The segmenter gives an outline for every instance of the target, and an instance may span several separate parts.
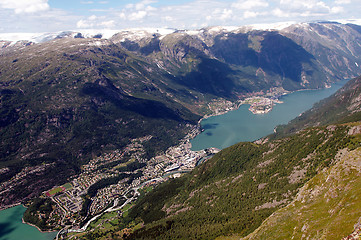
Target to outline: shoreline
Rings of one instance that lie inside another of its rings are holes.
[[[56,230],[52,231],[51,230],[45,231],[42,230],[37,226],[31,223],[26,222],[23,217],[23,215],[21,219],[23,224],[26,224],[33,227],[37,228],[38,231],[42,233],[46,233],[57,232]],[[15,204],[3,206],[0,210],[1,211],[11,208],[21,205],[25,208],[27,209],[28,208],[23,205],[25,204],[19,203],[15,203]]]
[[[25,224],[26,224],[33,227],[37,228],[38,231],[42,233],[54,233],[58,231],[54,230],[56,231],[47,230],[49,231],[44,231],[42,230],[37,226],[31,223],[29,223],[23,220],[25,219],[22,217],[22,223]]]
[[[22,216],[22,223],[24,224],[28,224],[26,225],[32,226],[38,229],[39,232],[44,233],[48,233],[55,232],[57,231],[50,231],[52,230],[44,231],[39,228],[39,227],[34,224],[26,222]],[[27,209],[27,207],[26,207],[22,204],[21,204],[23,207]]]
[[[15,203],[10,205],[6,205],[2,207],[0,207],[0,211],[2,211],[10,208],[15,207],[19,205],[22,205],[20,201],[19,203]]]
[[[211,117],[222,115],[232,111],[237,110],[243,105],[250,105],[250,109],[252,106],[252,104],[244,102],[246,98],[242,99],[244,100],[236,100],[233,104],[232,108],[227,110],[223,109],[216,109],[221,111],[207,115],[207,114],[200,118],[197,124],[198,133],[193,137],[189,139],[188,138],[189,142],[195,138],[200,134],[204,131],[203,130],[201,126],[202,121]],[[273,105],[276,103],[281,104],[284,102],[280,100],[280,97],[283,97],[297,92],[308,91],[312,91],[331,88],[333,85],[338,83],[347,81],[350,79],[344,79],[342,80],[336,81],[331,83],[327,83],[324,87],[312,88],[293,90],[295,91],[287,91],[281,95],[275,100],[274,101]],[[260,113],[256,113],[252,111],[249,109],[249,110],[252,114],[257,115],[267,114],[273,110],[273,106],[265,112]],[[262,95],[258,96],[253,96],[254,98],[261,97],[266,97],[266,93]]]

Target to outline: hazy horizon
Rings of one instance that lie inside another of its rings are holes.
[[[39,32],[51,32],[82,29],[121,29],[150,27],[155,28],[196,29],[212,26],[238,26],[269,23],[288,22],[330,21],[340,19],[361,19],[361,0],[325,0],[321,1],[313,0],[274,0],[270,1],[260,0],[178,0],[174,1],[154,0],[133,1],[129,0],[118,1],[112,0],[94,0],[90,1],[82,0],[71,1],[67,0],[0,0],[0,12],[1,20],[0,33],[24,32],[28,33]]]

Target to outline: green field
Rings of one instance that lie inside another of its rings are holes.
[[[46,196],[51,197],[49,196],[53,196],[58,193],[61,192],[71,189],[73,186],[69,183],[67,183],[59,187],[54,188],[50,190],[46,193]]]
[[[51,196],[53,196],[58,193],[63,191],[63,187],[57,187],[53,189],[48,191],[48,195]]]
[[[127,162],[120,164],[115,167],[115,169],[119,169],[120,168],[125,167],[131,163],[135,162],[136,159],[133,158],[131,159]]]
[[[70,190],[73,186],[69,183],[67,183],[62,186],[66,189],[64,190]]]

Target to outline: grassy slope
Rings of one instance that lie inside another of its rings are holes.
[[[361,152],[361,148],[357,148],[356,150],[344,153],[340,158],[340,161],[330,168],[319,173],[302,187],[296,198],[291,204],[284,208],[279,210],[273,214],[254,232],[244,239],[301,239],[305,238],[314,239],[340,239],[349,235],[354,231],[354,225],[359,222],[361,214],[361,169],[360,164]]]

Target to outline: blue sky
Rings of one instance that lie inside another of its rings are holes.
[[[265,23],[286,22],[304,22],[318,20],[361,19],[361,0],[239,0],[133,0],[41,0],[0,0],[0,32],[47,32],[82,29],[117,29],[154,27],[159,28],[194,29],[205,27],[221,25],[236,26]]]

